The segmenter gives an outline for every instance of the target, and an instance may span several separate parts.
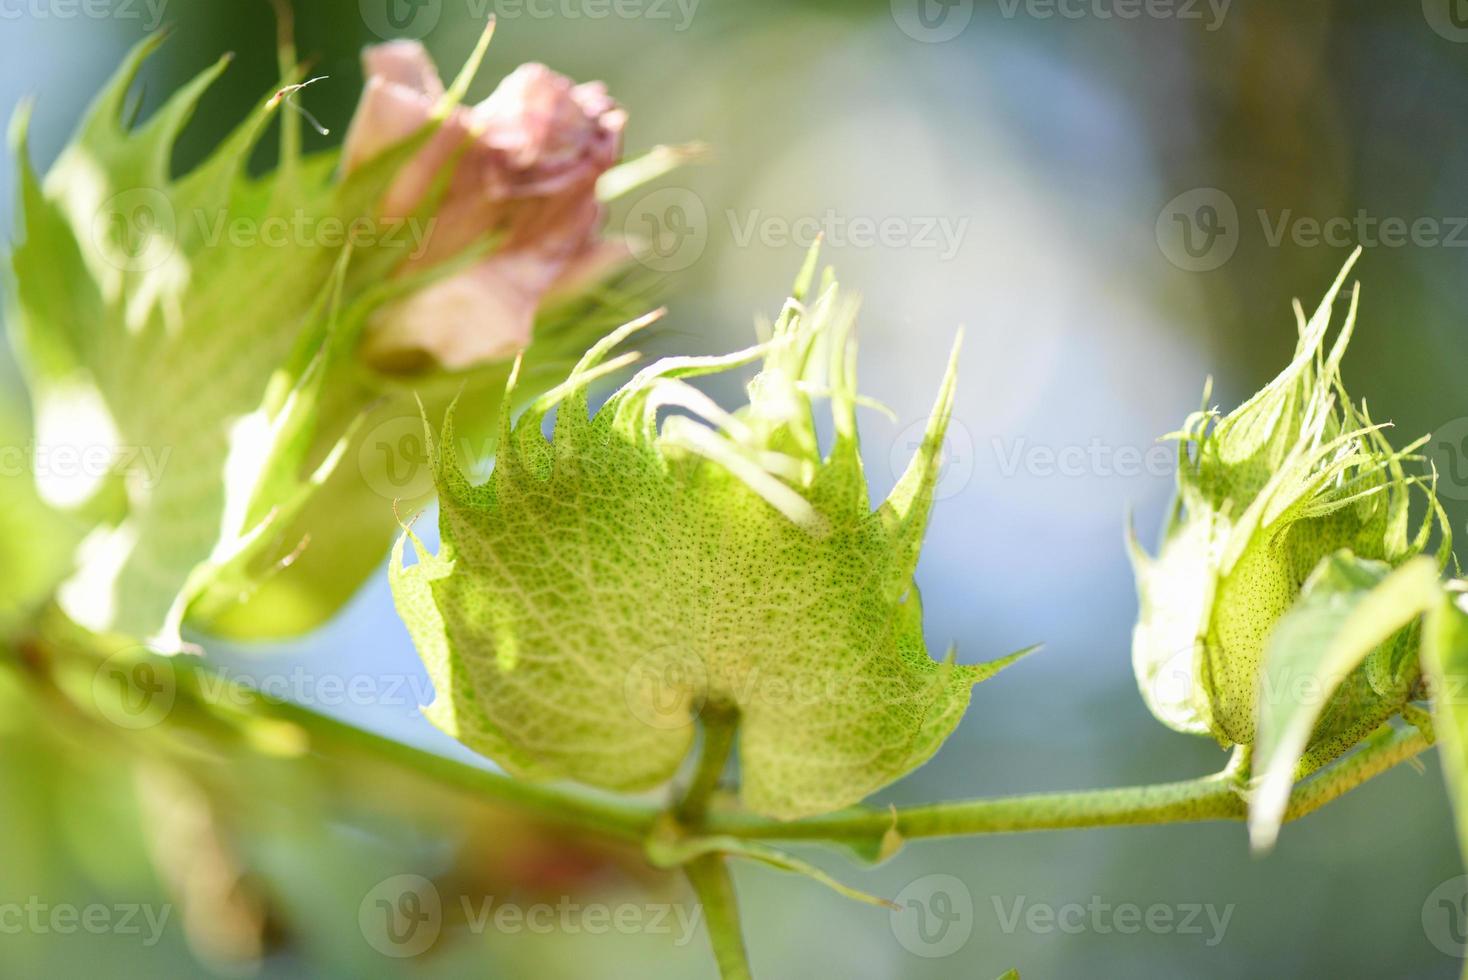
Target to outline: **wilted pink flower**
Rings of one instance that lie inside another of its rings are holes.
[[[455,107],[428,143],[400,170],[382,204],[388,217],[406,217],[420,205],[445,167],[455,168],[425,247],[401,271],[407,275],[453,256],[491,231],[501,237],[492,255],[381,310],[369,324],[364,349],[368,360],[384,368],[402,368],[428,358],[449,369],[460,369],[511,354],[529,343],[535,312],[543,296],[572,279],[584,282],[589,270],[604,269],[625,254],[625,247],[600,239],[603,210],[595,198],[596,179],[619,159],[625,116],[601,83],[576,84],[540,64],[525,64],[513,71],[486,100],[473,107]],[[345,142],[343,165],[348,172],[420,130],[430,121],[445,91],[435,66],[421,43],[397,41],[368,48],[362,56],[368,81]]]

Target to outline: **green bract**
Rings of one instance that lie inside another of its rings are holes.
[[[872,510],[858,450],[852,328],[856,307],[827,276],[817,298],[806,304],[814,253],[791,299],[759,345],[727,357],[668,357],[641,371],[588,419],[587,385],[628,358],[603,359],[642,323],[630,324],[590,350],[564,384],[535,400],[513,427],[505,416],[494,470],[486,484],[470,485],[451,450],[436,452],[442,550],[405,568],[401,541],[391,570],[396,599],[436,688],[428,716],[443,730],[519,775],[570,778],[616,790],[644,789],[672,777],[693,742],[693,719],[705,704],[738,712],[742,800],[754,811],[787,819],[847,806],[924,762],[953,730],[968,703],[971,687],[1014,659],[973,666],[931,660],[924,645],[914,571],[929,512],[955,383],[951,361],[921,447],[888,499]],[[683,379],[733,370],[763,360],[744,408],[728,414]],[[828,454],[819,449],[812,400],[830,398],[835,437]],[[453,416],[447,418],[438,444],[454,446]],[[543,436],[542,421],[557,406],[553,438]],[[678,409],[659,425],[659,411]]]
[[[281,169],[255,180],[244,167],[275,106],[267,99],[194,171],[175,177],[170,171],[174,144],[200,99],[228,62],[224,59],[173,95],[145,124],[133,126],[126,103],[133,79],[160,39],[155,36],[133,50],[42,184],[29,168],[24,111],[15,128],[16,154],[21,163],[21,243],[13,252],[14,329],[36,405],[37,443],[117,461],[81,480],[55,481],[38,460],[38,477],[50,503],[86,511],[98,526],[79,551],[79,573],[61,590],[62,605],[84,626],[175,642],[184,614],[211,588],[240,593],[247,562],[325,477],[339,453],[309,459],[323,383],[343,351],[345,313],[404,256],[401,250],[384,247],[356,249],[290,234],[267,243],[263,231],[269,221],[349,221],[371,213],[395,167],[388,159],[340,183],[330,180],[334,160],[316,159],[303,166],[290,142]],[[236,222],[263,233],[243,242],[229,229]]]
[[[1144,697],[1156,717],[1177,730],[1212,735],[1224,744],[1254,744],[1262,698],[1293,698],[1295,694],[1261,686],[1262,665],[1269,637],[1324,559],[1344,549],[1339,568],[1362,561],[1397,567],[1424,551],[1435,521],[1443,525],[1439,567],[1447,560],[1449,533],[1429,480],[1406,472],[1420,441],[1397,452],[1363,405],[1354,406],[1342,387],[1339,370],[1355,321],[1357,293],[1334,344],[1325,347],[1333,304],[1350,268],[1354,255],[1308,322],[1297,307],[1299,339],[1291,364],[1266,387],[1225,417],[1209,409],[1191,415],[1179,434],[1178,498],[1156,559],[1132,546],[1142,610],[1134,635],[1134,665]],[[1417,680],[1416,638],[1409,643],[1382,643],[1336,688],[1309,742],[1325,757],[1339,753],[1401,709]],[[1429,504],[1415,532],[1409,523],[1409,496],[1416,485]],[[1318,578],[1322,587],[1339,590],[1334,574]]]
[[[76,554],[77,571],[59,593],[66,612],[88,628],[149,638],[172,649],[185,617],[239,633],[306,631],[336,610],[379,563],[393,538],[392,496],[421,497],[422,491],[385,492],[388,471],[418,465],[399,445],[402,423],[416,425],[415,393],[440,409],[459,388],[487,392],[484,425],[491,433],[508,363],[451,378],[441,375],[414,379],[412,385],[370,373],[355,357],[356,339],[369,312],[457,264],[409,278],[391,276],[431,231],[432,199],[419,216],[400,221],[376,217],[385,189],[432,132],[432,125],[343,177],[337,174],[338,151],[302,156],[294,115],[283,118],[280,166],[260,177],[250,176],[245,165],[285,93],[267,98],[198,168],[177,176],[170,167],[176,140],[227,58],[185,85],[145,122],[135,125],[128,98],[135,76],[161,37],[139,44],[98,99],[43,183],[31,169],[26,142],[28,106],[17,115],[12,138],[20,175],[19,242],[10,259],[10,320],[35,405],[37,444],[52,462],[36,458],[38,482],[48,504],[77,513],[93,529]],[[546,323],[526,363],[530,371],[563,370],[608,323],[584,301],[572,300],[578,324]],[[483,53],[483,41],[450,96],[461,96]],[[264,583],[267,589],[242,616],[238,610]]]

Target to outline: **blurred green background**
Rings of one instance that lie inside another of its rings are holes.
[[[925,417],[956,327],[967,329],[949,462],[920,569],[929,644],[978,661],[1042,640],[1045,651],[977,689],[968,717],[937,759],[878,798],[885,803],[1189,778],[1222,766],[1222,752],[1153,722],[1134,689],[1128,654],[1135,599],[1122,541],[1129,508],[1149,545],[1171,491],[1171,472],[1147,451],[1196,407],[1206,375],[1226,408],[1273,376],[1293,347],[1292,297],[1312,308],[1355,243],[1363,244],[1361,321],[1346,367],[1347,384],[1406,437],[1429,431],[1455,529],[1468,519],[1468,408],[1461,394],[1468,302],[1468,19],[1449,1],[1299,5],[935,0],[764,3],[747,0],[418,0],[389,28],[387,0],[302,0],[297,40],[322,82],[301,99],[340,138],[360,89],[359,49],[387,35],[421,37],[451,75],[493,9],[501,24],[475,96],[520,61],[539,60],[580,80],[602,78],[630,111],[628,151],[697,138],[715,155],[618,206],[612,228],[657,236],[671,314],[654,347],[692,353],[744,344],[755,312],[774,313],[816,228],[843,281],[863,294],[863,388],[895,411],[862,420],[873,492],[890,489]],[[0,976],[256,974],[262,976],[711,976],[701,935],[474,930],[452,922],[430,952],[404,961],[376,955],[357,926],[359,904],[377,882],[404,873],[432,877],[441,893],[640,903],[680,897],[623,854],[595,852],[363,760],[333,763],[199,753],[194,783],[125,763],[94,744],[41,735],[49,705],[0,716],[0,903],[170,907],[156,944],[136,935],[11,931],[0,914]],[[993,977],[1014,966],[1026,977],[1456,976],[1462,965],[1423,924],[1424,902],[1461,869],[1434,757],[1423,774],[1404,766],[1285,831],[1276,854],[1251,859],[1241,825],[1120,829],[915,844],[880,869],[862,873],[819,851],[808,856],[862,887],[891,896],[930,874],[954,875],[972,903],[968,939],[943,957],[922,957],[900,942],[883,911],[841,901],[814,884],[753,867],[737,871],[758,976]],[[239,55],[180,147],[180,166],[198,159],[274,84],[274,19],[263,0],[0,0],[0,101],[38,98],[32,145],[45,167],[122,53],[160,19],[174,35],[145,71],[146,109],[226,49]],[[380,575],[336,622],[297,643],[210,651],[243,674],[422,677]],[[1010,924],[1014,906],[1212,905],[1227,928],[1116,930],[1104,915],[1067,931]],[[402,702],[391,705],[322,703],[321,709],[393,737],[468,759]],[[24,405],[10,364],[0,365],[12,438]],[[13,513],[5,534],[24,538],[30,527]],[[13,192],[6,191],[0,221],[11,227]]]

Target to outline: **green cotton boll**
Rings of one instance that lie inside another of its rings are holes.
[[[1213,735],[1222,745],[1254,743],[1261,697],[1289,697],[1289,693],[1261,690],[1261,669],[1276,624],[1296,605],[1309,578],[1325,560],[1341,550],[1396,568],[1424,550],[1435,523],[1443,528],[1438,565],[1446,562],[1451,537],[1428,475],[1413,452],[1421,442],[1396,451],[1362,405],[1353,405],[1340,380],[1340,365],[1354,328],[1357,292],[1335,341],[1326,347],[1334,302],[1355,259],[1354,254],[1309,321],[1297,307],[1299,341],[1290,365],[1267,386],[1227,416],[1208,408],[1193,414],[1173,438],[1179,442],[1178,499],[1157,557],[1148,556],[1132,541],[1141,608],[1133,643],[1134,666],[1145,701],[1158,719],[1178,731]],[[1414,633],[1409,631],[1374,650],[1332,697],[1315,731],[1314,744],[1342,750],[1406,703],[1418,678]],[[1408,520],[1413,487],[1427,498],[1426,512],[1414,532]]]
[[[565,382],[535,400],[513,424],[506,410],[489,481],[471,484],[455,459],[454,412],[434,439],[442,551],[432,555],[407,531],[390,571],[395,600],[434,685],[435,698],[424,714],[438,727],[519,777],[572,779],[614,791],[643,791],[671,779],[693,745],[696,719],[712,703],[738,712],[741,801],[753,812],[784,819],[821,814],[855,803],[927,761],[960,722],[974,686],[1016,658],[966,665],[928,656],[914,574],[940,468],[941,447],[954,396],[956,347],[920,448],[889,497],[873,509],[859,454],[853,329],[856,307],[830,276],[813,292],[814,251],[790,301],[756,346],[725,357],[668,357],[643,369],[591,414],[585,388],[629,359],[606,357],[644,323],[633,322],[592,349]],[[684,380],[756,365],[747,405],[729,412]],[[823,450],[816,421],[815,400],[829,402],[832,440]],[[552,437],[541,428],[550,410],[556,411]],[[406,563],[408,541],[419,560]]]

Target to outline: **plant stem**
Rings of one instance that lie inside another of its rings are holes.
[[[749,980],[751,974],[740,926],[737,900],[725,858],[718,854],[710,854],[697,858],[684,866],[684,870],[697,895],[703,911],[703,918],[722,980]]]
[[[891,828],[906,839],[1090,827],[1199,822],[1211,820],[1245,820],[1248,812],[1239,775],[1232,767],[1217,774],[1188,781],[1123,788],[958,801],[889,810],[856,809],[784,824],[737,812],[711,814],[703,829],[709,833],[789,841],[806,840],[879,841]],[[1358,752],[1295,787],[1286,819],[1301,817],[1356,786],[1429,748],[1432,737],[1414,728],[1397,731],[1388,730],[1368,740]]]
[[[1429,726],[1398,731],[1384,730],[1369,738],[1357,752],[1322,772],[1319,776],[1299,784],[1293,789],[1285,818],[1286,822],[1300,818],[1327,804],[1350,790],[1400,763],[1415,757],[1433,745],[1435,739]]]
[[[876,844],[893,828],[904,839],[1076,828],[1246,819],[1247,813],[1238,764],[1204,778],[1155,785],[956,801],[887,810],[859,807],[805,820],[782,822],[743,812],[707,809],[732,745],[738,716],[711,705],[704,715],[704,753],[676,814],[688,833],[790,841],[824,840]],[[177,677],[177,700],[170,718],[181,723],[223,725],[232,715],[289,722],[307,735],[313,750],[328,757],[364,753],[485,799],[520,809],[545,821],[626,841],[644,843],[665,807],[653,802],[633,800],[562,785],[532,783],[397,742],[286,701],[280,701],[223,680],[202,661],[184,656],[158,659]],[[1298,819],[1433,745],[1431,730],[1386,729],[1368,739],[1358,751],[1295,785],[1285,820]],[[98,661],[95,653],[64,644],[23,645],[16,666],[64,698],[50,674],[64,666],[91,672]],[[228,704],[213,704],[210,697],[229,687]]]
[[[703,741],[698,764],[692,779],[677,809],[678,820],[688,826],[702,823],[708,808],[708,802],[718,786],[733,748],[738,722],[738,710],[731,705],[711,702],[705,706],[701,714]]]
[[[285,723],[304,735],[312,752],[338,761],[356,756],[396,766],[482,799],[510,806],[551,823],[636,843],[643,841],[659,809],[654,805],[575,788],[529,782],[417,748],[348,724],[294,703],[270,697],[222,677],[205,662],[190,656],[163,657],[138,653],[138,658],[151,660],[157,677],[165,678],[172,702],[158,726],[136,734],[147,736],[165,735],[172,729],[206,739],[232,740],[247,728],[263,721]],[[0,651],[0,668],[8,662],[59,710],[70,710],[79,720],[93,717],[92,706],[74,699],[78,690],[64,679],[73,674],[89,680],[104,655],[76,644],[74,635],[48,642],[35,638],[17,644],[15,659],[8,661]]]
[[[721,977],[725,980],[746,980],[751,976],[740,925],[737,900],[725,858],[722,854],[712,853],[697,857],[683,865],[683,870],[694,889],[704,913],[705,926]],[[698,762],[691,780],[674,811],[677,822],[688,827],[699,827],[705,819],[709,802],[723,775],[733,748],[738,724],[738,712],[736,706],[718,702],[705,704],[701,713],[702,741]]]

